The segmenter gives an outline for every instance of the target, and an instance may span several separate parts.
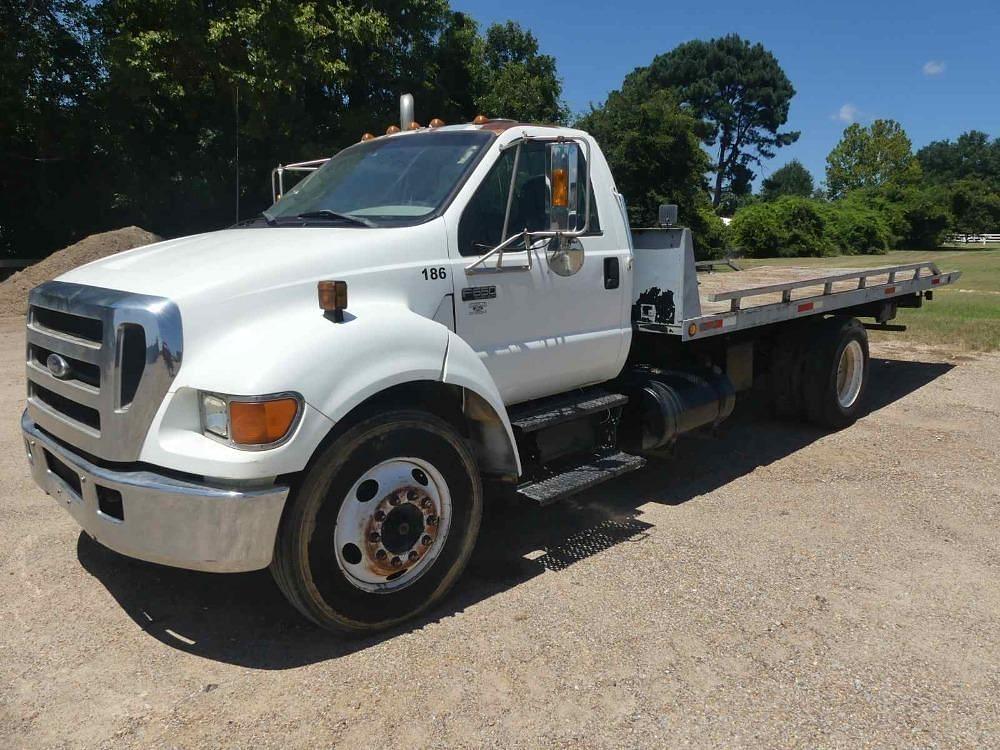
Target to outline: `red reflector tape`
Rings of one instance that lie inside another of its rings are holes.
[[[886,295],[894,293],[896,291],[896,287],[892,286],[888,287],[884,290]]]
[[[931,280],[932,285],[939,285],[941,280],[940,278],[935,278]]]
[[[699,328],[703,331],[721,328],[723,325],[723,319],[716,319],[718,320],[709,321],[701,324]]]
[[[802,303],[797,306],[797,312],[802,313],[800,312],[805,312],[813,310],[815,304],[811,302],[806,303]]]

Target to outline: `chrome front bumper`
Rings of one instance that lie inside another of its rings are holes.
[[[236,572],[262,569],[270,564],[278,525],[289,488],[280,486],[248,489],[229,488],[181,480],[151,471],[114,471],[97,466],[41,432],[25,412],[21,424],[34,480],[76,519],[85,532],[105,546],[130,557],[188,569],[218,572]]]

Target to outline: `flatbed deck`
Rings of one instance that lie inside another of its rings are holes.
[[[920,277],[930,277],[935,274],[929,266],[923,265],[907,274],[898,272],[901,266],[877,268],[823,268],[820,276],[816,268],[763,266],[748,270],[728,272],[699,272],[697,276],[702,313],[706,315],[730,312],[732,305],[732,295],[740,295],[740,306],[744,309],[783,302],[783,291],[791,285],[789,299],[796,300],[826,294],[826,280],[832,278],[830,293],[837,293],[857,290],[860,275],[867,274],[867,286],[887,285],[898,277],[913,277],[913,272],[918,272]],[[748,294],[753,290],[771,289],[775,290],[756,294]]]
[[[718,272],[699,272],[697,276],[701,314],[683,321],[680,332],[684,339],[698,338],[875,302],[879,302],[923,292],[951,283],[960,276],[960,272],[942,272],[934,263],[924,262],[875,268],[827,268],[819,275],[816,269],[793,267],[759,267],[748,271]]]
[[[633,302],[633,324],[638,331],[680,336],[684,341],[704,338],[839,310],[853,310],[858,314],[879,319],[891,318],[894,311],[881,303],[906,298],[906,305],[919,304],[924,294],[960,278],[959,271],[943,271],[929,261],[871,268],[816,268],[763,266],[749,270],[709,271],[694,261],[693,245],[689,228],[633,229],[636,273]]]

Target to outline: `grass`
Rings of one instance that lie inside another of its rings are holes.
[[[873,332],[876,340],[897,337],[916,342],[976,351],[1000,351],[1000,245],[961,245],[953,248],[930,251],[896,251],[877,256],[842,256],[818,258],[779,258],[742,260],[741,265],[746,268],[768,265],[824,268],[835,267],[857,268],[909,263],[926,260],[935,262],[942,271],[962,271],[962,276],[955,284],[935,291],[934,300],[926,303],[922,309],[901,309],[895,322],[909,327],[905,333],[887,333]]]

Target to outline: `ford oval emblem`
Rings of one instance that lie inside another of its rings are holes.
[[[46,366],[50,373],[57,379],[65,379],[71,374],[71,367],[68,361],[60,355],[55,353],[50,353],[46,360]]]

